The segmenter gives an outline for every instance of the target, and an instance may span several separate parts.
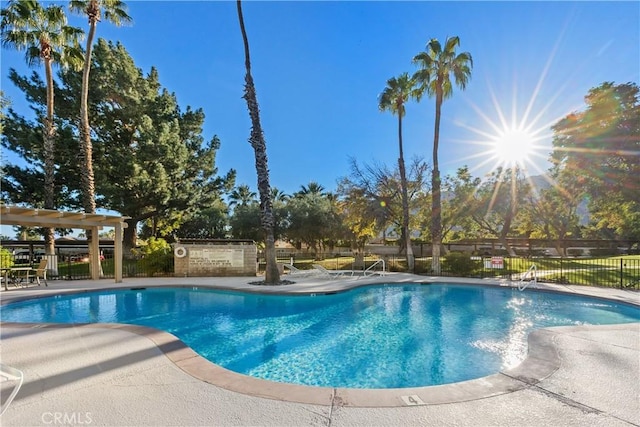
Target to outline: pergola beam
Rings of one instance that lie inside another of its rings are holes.
[[[129,217],[105,215],[101,214],[90,214],[79,212],[71,212],[52,210],[27,208],[16,206],[0,205],[0,225],[18,225],[34,227],[47,227],[80,229],[91,230],[93,238],[91,244],[92,259],[90,261],[92,279],[99,279],[100,275],[99,244],[98,231],[105,227],[115,227],[114,251],[114,259],[115,279],[117,283],[122,282],[122,274],[123,254],[122,243],[123,229],[128,227],[126,221]]]

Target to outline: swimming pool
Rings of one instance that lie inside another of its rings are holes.
[[[192,288],[156,288],[94,292],[45,298],[2,306],[1,321],[62,323],[109,322],[143,325],[167,331],[175,335],[208,360],[234,371],[274,381],[320,386],[366,388],[388,388],[422,386],[451,383],[486,376],[519,364],[527,354],[526,337],[531,330],[549,326],[640,322],[640,308],[598,299],[532,291],[520,292],[511,288],[435,284],[423,285],[415,284],[364,287],[331,295],[299,296],[248,294]]]

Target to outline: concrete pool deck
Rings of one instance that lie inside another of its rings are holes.
[[[26,381],[0,421],[3,426],[70,424],[115,425],[317,425],[335,426],[374,425],[640,425],[640,324],[549,328],[531,334],[528,359],[515,369],[476,380],[440,386],[393,390],[361,390],[305,387],[268,382],[229,372],[199,357],[171,335],[146,328],[118,325],[55,326],[2,324],[0,352],[2,363],[23,370]],[[25,298],[86,290],[176,285],[203,286],[254,292],[321,293],[334,292],[369,283],[442,282],[509,285],[513,283],[470,279],[447,279],[393,273],[383,278],[330,280],[314,278],[297,279],[295,284],[277,287],[248,285],[256,278],[163,278],[127,279],[119,285],[109,281],[50,281],[48,288],[35,286],[0,292],[2,304]],[[640,294],[635,291],[560,285],[538,284],[539,288],[592,295],[640,305]]]

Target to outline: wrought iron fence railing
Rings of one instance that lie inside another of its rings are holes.
[[[519,280],[535,264],[537,272],[537,281],[544,282],[623,288],[640,290],[640,256],[624,256],[601,258],[536,258],[473,256],[461,253],[451,253],[440,258],[438,262],[434,262],[432,257],[420,257],[415,259],[415,274],[448,277],[491,278],[500,278],[512,280]],[[279,262],[293,263],[298,268],[312,268],[312,263],[319,263],[329,269],[364,270],[380,259],[384,259],[388,271],[407,271],[406,262],[404,256],[381,256],[370,254],[357,259],[357,256],[344,256],[332,254],[290,254],[278,257]],[[259,264],[264,268],[264,260]]]
[[[415,273],[422,275],[479,278],[501,278],[518,281],[535,263],[537,280],[541,282],[588,285],[640,290],[640,256],[636,255],[594,258],[508,257],[472,256],[467,253],[451,253],[443,256],[436,262],[430,257],[416,257],[415,262]],[[349,270],[364,271],[380,260],[385,260],[374,268],[384,265],[387,271],[407,271],[406,262],[403,256],[393,255],[326,253],[322,254],[280,253],[277,259],[279,263],[290,263],[300,269],[313,268],[313,264],[320,264],[331,270]],[[32,250],[30,256],[26,256],[22,253],[11,261],[17,264],[36,265],[42,257],[49,257],[48,278],[70,280],[87,279],[91,277],[88,259],[88,250],[85,245],[72,248],[67,247],[62,250],[58,249],[55,255],[45,255],[41,252]],[[123,263],[123,277],[147,277],[174,276],[174,260],[172,252],[150,256],[143,256],[133,259],[125,259]],[[101,277],[114,278],[113,250],[109,247],[101,247]],[[264,272],[265,261],[263,256],[258,254],[258,273]]]

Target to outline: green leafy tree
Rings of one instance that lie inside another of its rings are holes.
[[[331,199],[324,194],[317,192],[312,192],[294,198],[288,203],[289,217],[289,226],[287,232],[288,239],[294,243],[303,243],[307,245],[317,254],[325,251],[327,240],[335,242],[337,235],[333,232],[341,223],[336,210]]]
[[[523,213],[517,207],[522,204],[531,189],[517,167],[504,169],[499,168],[491,173],[475,192],[473,199],[468,202],[468,213],[479,231],[478,237],[490,237],[497,238],[511,256],[515,256],[515,252],[507,240],[513,230],[517,228],[518,215]]]
[[[82,56],[78,43],[83,33],[80,29],[67,25],[67,19],[62,7],[54,4],[44,7],[40,2],[33,0],[12,0],[1,12],[2,20],[0,24],[3,46],[25,51],[25,58],[28,66],[44,65],[46,80],[46,116],[42,117],[43,130],[44,174],[44,209],[55,209],[55,162],[56,130],[54,124],[54,96],[53,63],[64,66],[80,67]],[[46,228],[44,233],[46,254],[54,254],[54,228]]]
[[[386,231],[390,228],[401,230],[403,222],[403,216],[399,172],[397,168],[393,170],[383,165],[377,164],[359,166],[355,159],[351,159],[351,172],[349,176],[341,179],[338,190],[343,202],[342,210],[349,213],[349,222],[362,231],[367,230],[371,222],[375,223],[375,231],[383,233],[383,239],[386,239]],[[422,203],[427,192],[425,176],[428,169],[426,163],[419,159],[413,159],[408,170],[407,187],[410,213],[410,230],[417,230],[422,217]],[[355,233],[358,229],[351,229]],[[403,243],[401,249],[406,247]]]
[[[28,78],[17,74],[12,68],[9,73],[9,79],[24,95],[35,115],[34,119],[27,119],[9,107],[2,121],[3,127],[1,138],[2,146],[7,150],[16,153],[23,161],[19,163],[4,163],[0,189],[3,199],[10,203],[39,207],[43,207],[44,193],[44,164],[45,154],[42,142],[43,136],[42,118],[46,116],[46,84],[34,71]],[[55,195],[55,206],[76,209],[81,208],[75,196],[80,189],[76,186],[80,181],[77,158],[78,148],[75,126],[77,114],[74,110],[70,116],[68,91],[56,84],[55,88],[56,108],[57,113],[54,119],[57,137],[56,149],[54,154],[56,167],[54,171]]]
[[[368,198],[364,189],[352,186],[350,181],[346,178],[342,178],[339,182],[338,189],[338,193],[343,195],[338,205],[339,207],[343,225],[348,228],[349,234],[348,238],[351,242],[352,248],[362,250],[367,242],[376,236],[377,232],[376,223],[375,219],[363,214],[370,208],[370,199]]]
[[[151,220],[151,235],[168,236],[193,215],[217,200],[235,178],[235,171],[230,171],[223,177],[218,177],[215,165],[215,155],[220,145],[217,136],[205,143],[202,133],[204,114],[201,109],[193,110],[188,106],[184,111],[179,108],[176,96],[161,87],[157,71],[152,68],[148,75],[143,75],[122,45],[99,40],[94,49],[89,105],[93,121],[94,149],[97,202],[100,207],[116,211],[130,217],[124,238],[125,249],[135,247],[139,222]],[[60,82],[59,113],[66,117],[58,119],[63,126],[60,136],[61,147],[65,147],[65,157],[58,160],[65,168],[65,175],[77,178],[64,182],[69,186],[62,191],[68,205],[78,204],[80,165],[75,161],[78,150],[78,123],[72,118],[77,117],[81,87],[81,73],[68,70],[59,74]],[[35,159],[41,158],[41,153],[32,148],[32,135],[37,133],[31,123],[10,110],[5,122],[7,130],[2,140],[4,145],[19,153],[27,153]],[[25,88],[28,100],[37,110],[41,104],[39,80],[15,79]],[[16,189],[29,187],[28,174],[22,173],[6,178]]]
[[[555,171],[550,175],[554,178],[552,186],[535,192],[531,191],[527,196],[527,203],[523,204],[524,226],[528,229],[523,231],[528,235],[535,238],[542,238],[554,241],[556,249],[560,255],[567,256],[566,239],[570,237],[581,237],[575,233],[579,228],[579,218],[577,213],[578,207],[584,197],[584,190],[570,174]]]
[[[413,79],[409,77],[408,73],[403,73],[397,78],[393,77],[387,81],[387,86],[382,93],[379,100],[379,109],[382,111],[388,111],[398,116],[398,138],[399,154],[398,163],[400,176],[401,196],[402,211],[403,215],[402,228],[402,239],[405,244],[405,254],[409,272],[414,272],[414,258],[409,227],[410,218],[406,171],[403,151],[402,130],[402,120],[405,114],[405,104],[409,99],[414,91],[415,83]]]
[[[237,0],[237,11],[243,40],[245,56],[245,88],[243,97],[246,101],[252,125],[249,141],[254,150],[259,194],[260,194],[261,222],[265,235],[265,253],[266,261],[265,284],[277,284],[280,280],[276,258],[274,228],[274,218],[270,196],[269,174],[265,140],[260,121],[259,109],[255,87],[251,71],[251,64],[249,46],[242,10],[241,0]]]
[[[481,185],[481,179],[477,177],[472,176],[467,166],[464,166],[458,169],[455,176],[447,176],[443,183],[443,192],[447,196],[442,200],[443,208],[443,240],[456,240],[464,238],[474,238],[478,236],[473,234],[474,226],[472,218],[469,214],[469,206],[474,204],[476,193]]]
[[[441,196],[441,182],[438,157],[441,110],[443,101],[453,95],[453,83],[464,90],[470,78],[473,62],[471,54],[467,52],[457,54],[455,50],[460,43],[459,37],[449,37],[445,42],[444,49],[437,39],[431,39],[426,47],[426,51],[418,54],[413,58],[414,64],[418,65],[419,69],[413,76],[419,86],[416,98],[419,102],[424,94],[435,98],[436,105],[433,146],[432,195],[431,213],[432,217],[431,225],[432,243],[432,269],[435,274],[440,273],[440,248],[442,241]]]
[[[609,238],[640,239],[640,179],[640,162],[637,155],[640,150],[640,104],[638,96],[639,88],[636,83],[617,84],[606,82],[599,86],[591,89],[585,98],[586,108],[582,111],[572,113],[562,119],[552,127],[554,132],[552,162],[575,180],[577,185],[587,190],[592,227],[604,237]]]
[[[248,239],[253,240],[261,245],[264,245],[264,235],[260,219],[260,208],[258,203],[254,201],[255,202],[239,205],[237,205],[233,211],[233,213],[229,219],[229,223],[232,237],[238,239]]]
[[[227,237],[227,227],[229,220],[227,207],[221,199],[214,202],[211,206],[203,209],[196,214],[189,220],[180,225],[179,229],[177,230],[176,235],[182,238],[215,239]]]

